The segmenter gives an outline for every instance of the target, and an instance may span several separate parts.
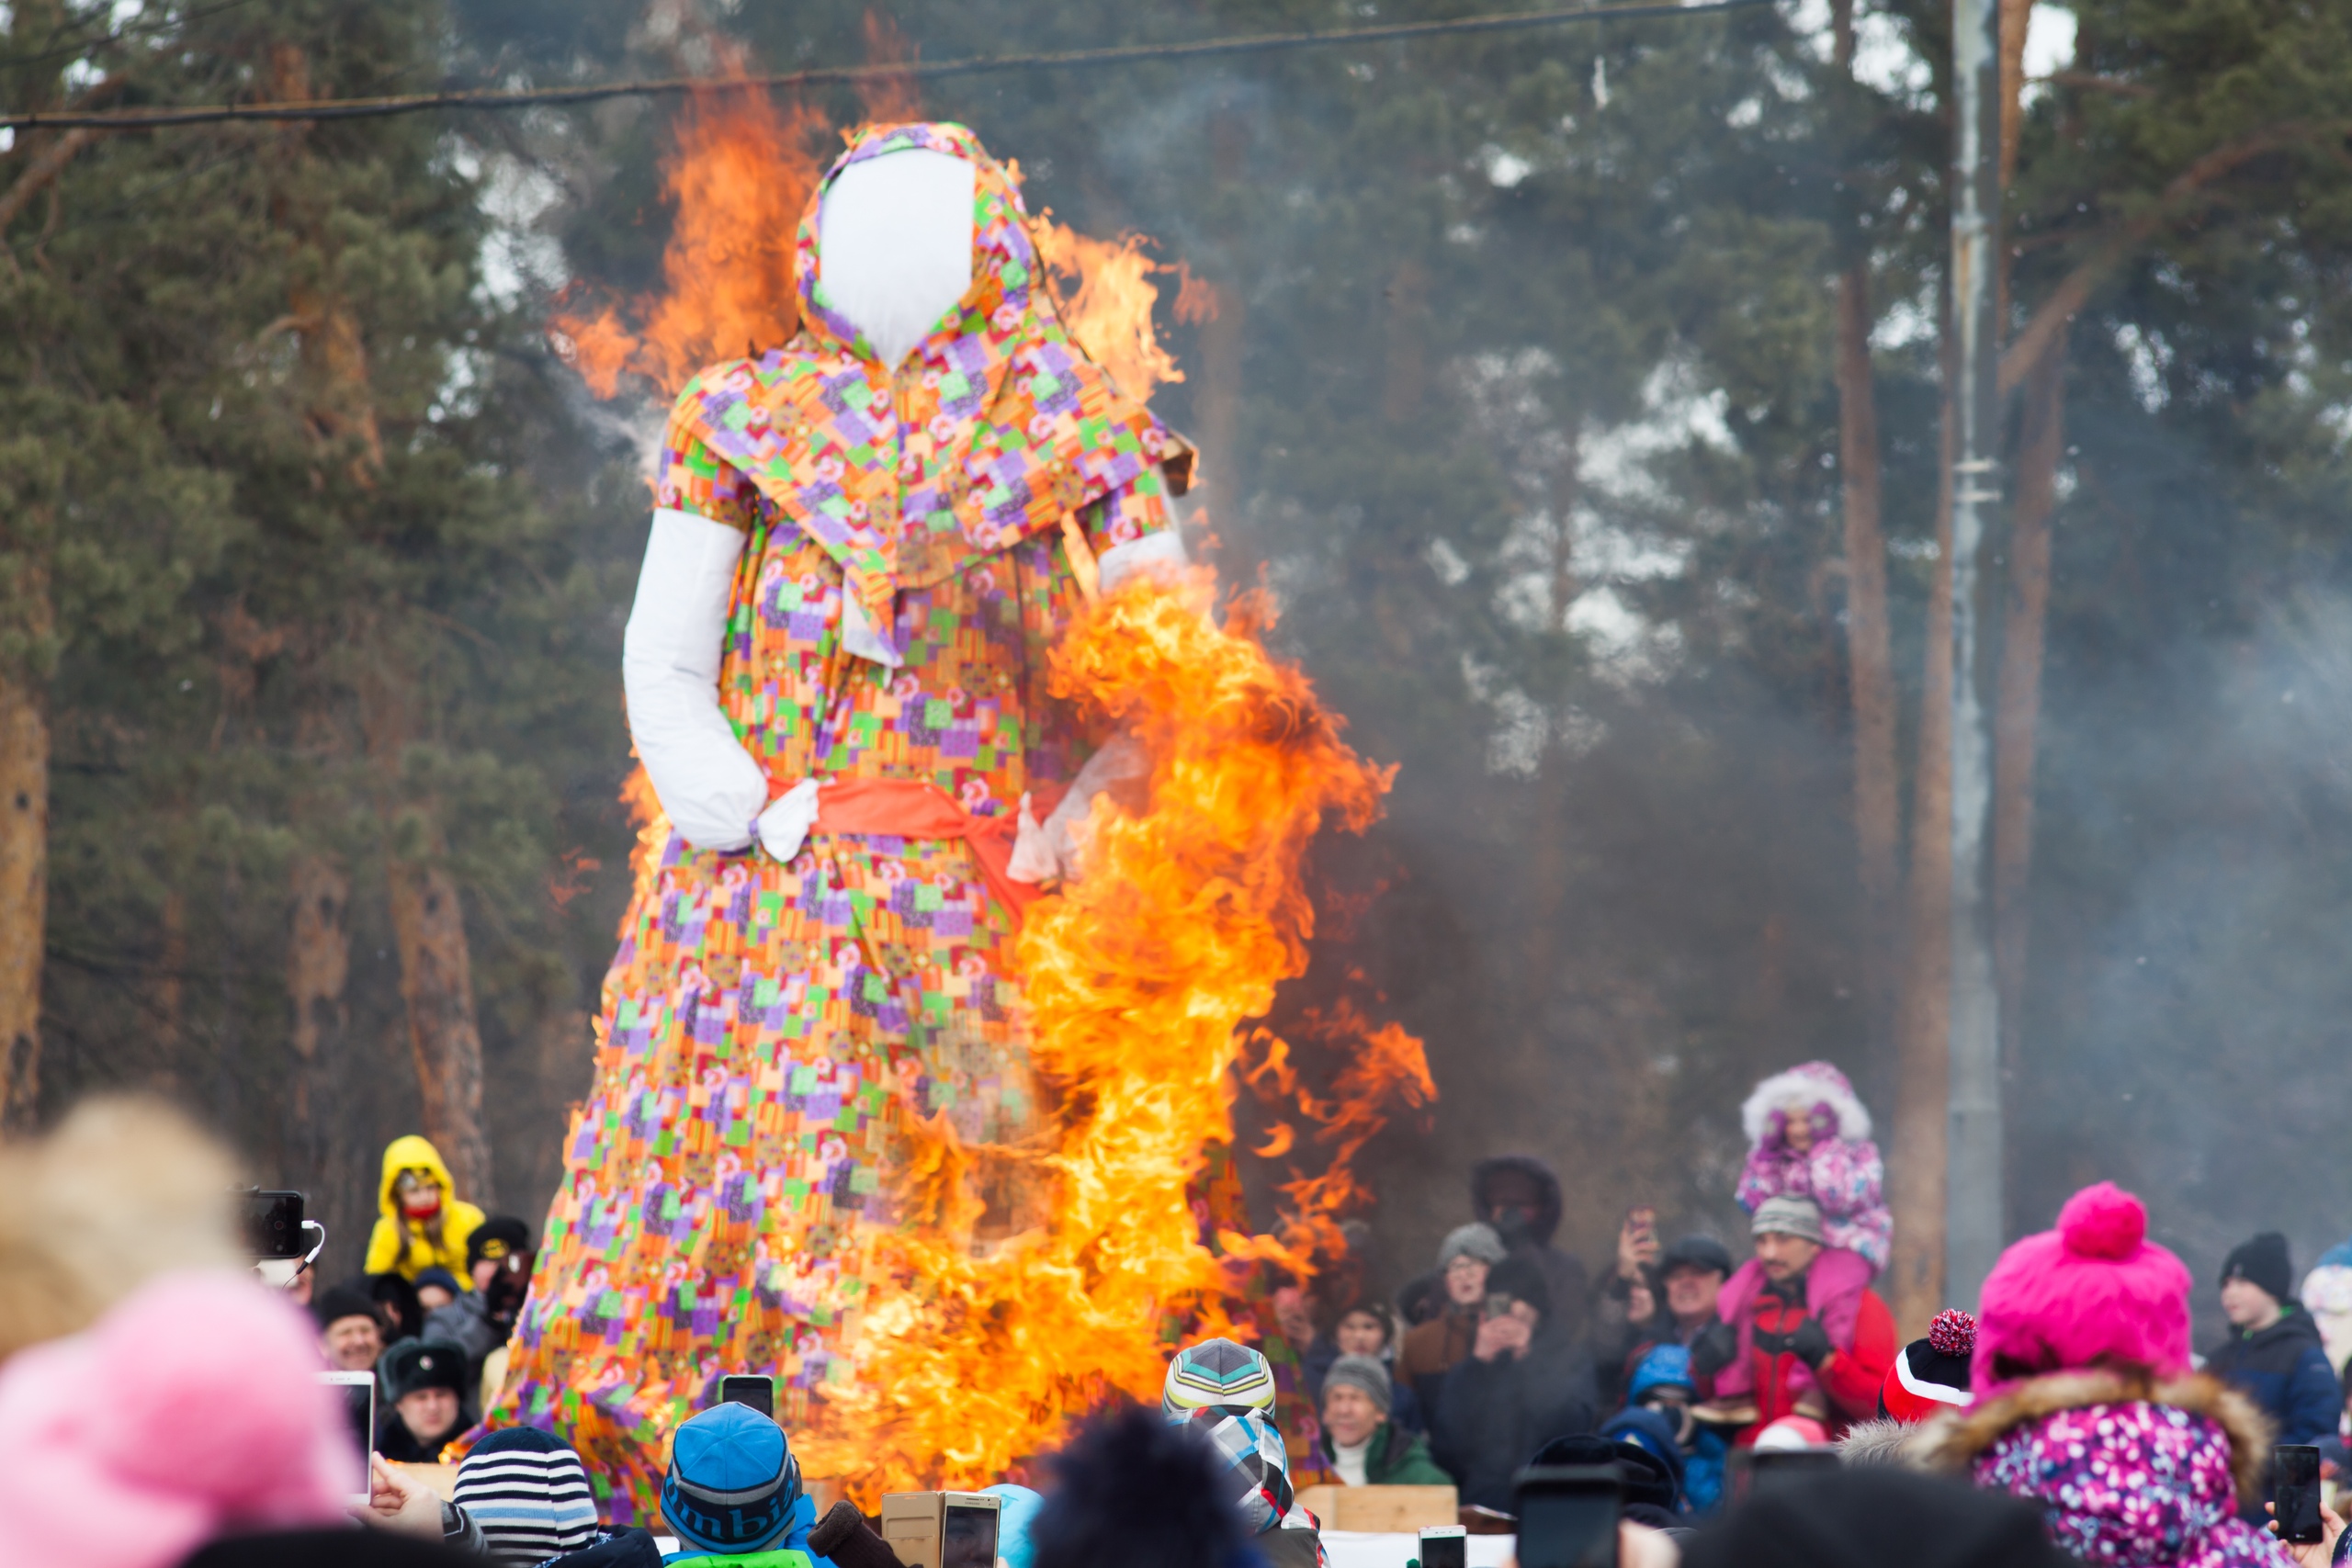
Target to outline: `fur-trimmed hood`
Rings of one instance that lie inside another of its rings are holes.
[[[2211,1375],[2197,1373],[2170,1380],[2135,1370],[2082,1370],[2034,1378],[1986,1398],[1970,1410],[1939,1417],[1923,1427],[1909,1451],[1923,1467],[1974,1477],[1978,1484],[2021,1488],[1996,1472],[2003,1468],[1996,1451],[2022,1428],[2040,1438],[2069,1413],[2101,1404],[2154,1406],[2155,1438],[2185,1451],[2168,1455],[2164,1482],[2149,1479],[2140,1487],[2190,1493],[2199,1466],[2223,1465],[2237,1498],[2260,1497],[2273,1434],[2268,1419],[2250,1399]],[[2051,1504],[2055,1514],[2071,1511],[2057,1500],[2060,1491],[2073,1492],[2072,1511],[2099,1515],[2095,1497],[2102,1488],[2075,1486],[2073,1467],[2091,1462],[2082,1448],[2106,1443],[2124,1450],[2146,1441],[2120,1422],[2087,1440],[2082,1432],[2047,1445],[2055,1451],[2073,1445],[2072,1455],[2025,1466],[2037,1479],[2023,1489]],[[2196,1451],[2210,1445],[2215,1427],[2229,1451],[2217,1457]],[[2198,1497],[2193,1506],[2211,1514],[2219,1499]],[[2211,1427],[2182,1422],[2174,1411],[2211,1423]],[[2101,1514],[2100,1529],[2124,1528]],[[2096,1455],[2114,1473],[2114,1455]],[[2147,1497],[2134,1498],[2144,1522]]]
[[[1844,1074],[1827,1061],[1806,1062],[1760,1081],[1742,1105],[1742,1128],[1752,1148],[1766,1136],[1773,1111],[1827,1104],[1837,1115],[1839,1137],[1854,1143],[1871,1138],[1872,1121]]]
[[[1486,1158],[1474,1165],[1470,1183],[1474,1212],[1480,1222],[1491,1222],[1494,1207],[1487,1192],[1495,1177],[1510,1171],[1529,1178],[1536,1189],[1537,1209],[1531,1237],[1538,1246],[1549,1246],[1561,1220],[1563,1201],[1560,1179],[1548,1163],[1533,1156],[1514,1155]]]

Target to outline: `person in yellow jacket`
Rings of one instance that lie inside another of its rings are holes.
[[[424,1269],[437,1265],[458,1274],[465,1271],[469,1236],[486,1218],[480,1207],[455,1196],[453,1180],[436,1148],[424,1137],[413,1134],[395,1139],[384,1152],[379,1195],[380,1216],[373,1227],[364,1268],[369,1275],[394,1271],[412,1280]]]

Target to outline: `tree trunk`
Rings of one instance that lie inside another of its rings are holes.
[[[431,800],[402,800],[394,795],[384,800],[387,880],[401,976],[401,991],[427,1136],[443,1154],[464,1198],[487,1205],[493,1197],[489,1147],[481,1119],[482,1063],[462,905],[455,880],[445,867],[447,842]],[[360,720],[368,753],[382,777],[398,780],[406,746],[417,729],[415,682],[396,649],[385,647],[378,633],[358,634],[377,641],[357,680]],[[412,835],[394,818],[405,810],[417,812],[423,831]]]
[[[460,1196],[488,1206],[493,1197],[489,1146],[481,1126],[482,1064],[461,905],[456,882],[440,864],[396,861],[388,867],[392,917],[401,962],[409,1035],[419,1082],[426,1136],[436,1145],[451,1169]]]
[[[2064,411],[2066,339],[2061,335],[2028,378],[2022,412],[2010,556],[2009,598],[2006,608],[1996,724],[1993,871],[1996,978],[1999,999],[2005,1077],[2018,1066],[2020,1007],[2027,971],[2030,911],[2028,900],[2033,827],[2033,784],[2049,592],[2056,472],[2064,452]]]
[[[1836,375],[1840,404],[1840,448],[1847,574],[1847,609],[1854,754],[1854,814],[1863,921],[1863,983],[1869,1044],[1873,1054],[1883,1051],[1893,1032],[1896,995],[1899,807],[1896,749],[1897,696],[1893,674],[1884,545],[1882,525],[1882,463],[1875,411],[1867,262],[1859,262],[1838,280]]]
[[[46,927],[46,838],[51,739],[38,688],[22,670],[0,670],[0,1130],[21,1133],[31,1125],[40,1109],[40,992]]]
[[[349,878],[340,866],[325,856],[308,852],[296,861],[289,877],[290,931],[287,977],[296,1062],[293,1106],[294,1141],[315,1174],[326,1175],[335,1124],[334,1074],[344,1063],[349,1010],[345,997],[349,960],[347,924]]]
[[[1887,1292],[1899,1337],[1906,1339],[1923,1332],[1933,1315],[1943,1309],[1950,1080],[1951,901],[1951,470],[1954,412],[1950,398],[1951,334],[1947,321],[1941,475],[1938,509],[1938,565],[1929,604],[1916,765],[1904,975],[1897,1025],[1897,1086],[1894,1124],[1889,1144],[1889,1199],[1895,1224]]]
[[[155,1067],[151,1080],[156,1092],[169,1100],[182,1099],[190,1077],[187,1066],[186,981],[189,962],[187,899],[176,886],[165,892],[160,912],[161,936],[154,997],[155,1022]]]
[[[2000,176],[2004,189],[2012,183],[2018,160],[2022,119],[2023,58],[2034,0],[1999,0],[2001,113]],[[2003,247],[2002,276],[2007,279],[2007,246]]]

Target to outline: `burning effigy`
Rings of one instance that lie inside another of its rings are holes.
[[[1110,1398],[1155,1393],[1181,1332],[1261,1336],[1245,1304],[1270,1269],[1304,1279],[1360,1191],[1342,1168],[1396,1100],[1424,1106],[1433,1095],[1418,1040],[1342,1015],[1363,1046],[1327,1100],[1298,1099],[1333,1168],[1295,1179],[1276,1234],[1252,1234],[1233,1168],[1234,1066],[1247,1044],[1283,1077],[1282,1043],[1242,1030],[1305,965],[1314,919],[1302,862],[1323,824],[1363,830],[1377,815],[1389,774],[1355,755],[1302,674],[1268,655],[1250,595],[1219,622],[1213,581],[1186,561],[1170,513],[1194,457],[1070,332],[1014,176],[960,126],[915,123],[865,128],[809,191],[796,241],[797,329],[777,347],[710,367],[685,383],[668,423],[625,669],[646,819],[619,949],[605,986],[594,1089],[574,1114],[537,1274],[490,1424],[552,1427],[584,1457],[616,1523],[651,1517],[667,1434],[733,1373],[772,1376],[802,1465],[867,1501],[883,1489],[994,1482]],[[639,354],[607,326],[573,334],[593,376]]]

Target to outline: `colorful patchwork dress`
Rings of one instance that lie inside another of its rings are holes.
[[[893,1157],[909,1120],[944,1115],[978,1158],[979,1245],[1019,1229],[1032,1195],[1012,1158],[1038,1113],[1011,950],[1019,912],[975,846],[1012,825],[1026,794],[1040,818],[1088,754],[1090,739],[1044,691],[1046,653],[1090,590],[1093,557],[1168,527],[1166,499],[1190,452],[1089,362],[1059,324],[1013,183],[961,127],[922,124],[874,130],[854,141],[813,197],[799,231],[801,332],[785,349],[707,370],[677,399],[662,460],[657,502],[745,531],[725,633],[718,699],[740,740],[768,773],[772,798],[809,777],[917,790],[963,826],[944,837],[815,829],[793,859],[698,851],[674,834],[639,882],[604,991],[594,1089],[571,1121],[564,1171],[492,1425],[552,1427],[583,1454],[614,1523],[651,1513],[664,1436],[728,1372],[772,1373],[787,1428],[809,1421],[811,1395],[847,1380],[876,1236],[893,1224]],[[830,307],[818,262],[818,199],[843,166],[917,146],[949,152],[976,165],[973,284],[962,302],[894,374]],[[844,604],[855,603],[896,665],[843,648]]]

